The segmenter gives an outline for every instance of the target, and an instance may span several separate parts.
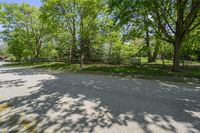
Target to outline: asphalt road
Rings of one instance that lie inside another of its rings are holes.
[[[100,75],[68,73],[55,73],[42,70],[38,70],[21,68],[10,68],[0,67],[0,131],[15,132],[29,132],[33,131],[37,132],[56,133],[74,132],[115,133],[200,133],[200,85],[194,84],[177,83],[152,80],[130,79],[131,78],[116,77]]]

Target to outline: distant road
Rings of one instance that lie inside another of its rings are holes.
[[[0,61],[0,66],[3,66],[5,64],[10,64],[12,62],[8,62]]]
[[[9,132],[29,132],[33,131],[51,133],[79,132],[110,133],[200,133],[200,85],[179,83],[165,82],[153,80],[149,80],[133,79],[100,75],[69,73],[56,73],[32,69],[5,67],[0,67],[0,129],[6,130]]]

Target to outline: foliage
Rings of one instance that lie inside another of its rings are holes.
[[[178,71],[180,67],[180,60],[185,60],[200,61],[199,29],[199,15],[200,3],[196,0],[187,1],[183,0],[174,1],[170,0],[156,1],[158,0],[106,0],[42,0],[42,6],[38,8],[25,3],[21,4],[13,3],[12,4],[4,3],[0,3],[0,24],[2,28],[1,37],[4,42],[8,44],[8,55],[15,56],[16,61],[22,62],[54,61],[65,61],[79,63],[81,65],[93,62],[98,63],[119,64],[129,64],[131,57],[140,57],[144,58],[148,57],[147,62],[152,64],[158,60],[162,60],[164,65],[164,60],[173,60],[173,69]]]
[[[128,26],[137,22],[141,23],[140,19],[144,21],[144,25],[143,30],[148,31],[150,25],[152,32],[156,36],[163,40],[164,40],[173,45],[174,49],[173,65],[173,69],[174,71],[178,71],[179,70],[180,62],[180,56],[182,44],[188,34],[194,30],[199,27],[200,23],[199,22],[200,5],[200,1],[196,0],[186,1],[188,0],[179,0],[175,1],[171,0],[170,1],[166,0],[162,1],[154,0],[143,0],[139,1],[135,0],[126,0],[122,1],[116,0],[110,0],[110,6],[114,12],[115,15],[119,23],[120,24]],[[149,40],[147,37],[145,41]],[[143,24],[138,24],[141,25]]]

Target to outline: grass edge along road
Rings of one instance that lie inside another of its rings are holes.
[[[142,65],[131,66],[117,65],[113,65],[93,64],[87,64],[82,67],[81,70],[79,64],[72,64],[60,62],[48,62],[46,63],[26,63],[8,64],[5,66],[22,67],[37,68],[42,69],[55,70],[67,72],[85,72],[92,73],[115,74],[120,74],[135,75],[154,76],[171,77],[190,78],[195,78],[200,79],[200,67],[198,66],[193,66],[185,67],[179,72],[172,72],[171,70],[171,66],[154,65],[150,64]]]

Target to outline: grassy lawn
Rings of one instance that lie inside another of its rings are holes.
[[[141,57],[141,63],[144,64],[152,64],[163,65],[163,61],[161,59],[157,59],[156,62],[148,63],[146,62],[148,62],[148,58],[144,57]],[[184,64],[189,65],[199,65],[200,67],[200,62],[192,61],[185,61]],[[171,60],[165,59],[164,61],[165,65],[172,65],[173,63],[173,61]],[[182,60],[181,62],[181,66],[183,64]]]
[[[110,73],[123,74],[140,75],[157,76],[161,76],[174,77],[174,76],[178,77],[199,78],[200,80],[200,67],[198,66],[190,66],[182,68],[181,72],[172,72],[171,69],[170,65],[166,66],[164,66],[157,64],[146,64],[135,66],[123,66],[99,64],[90,64],[84,65],[84,66],[81,70],[79,64],[70,64],[59,62],[53,62],[51,63],[39,63],[31,64],[33,63],[19,64],[11,64],[8,66],[19,66],[35,68],[41,68],[46,69],[63,71],[72,72],[83,72],[102,73]]]

